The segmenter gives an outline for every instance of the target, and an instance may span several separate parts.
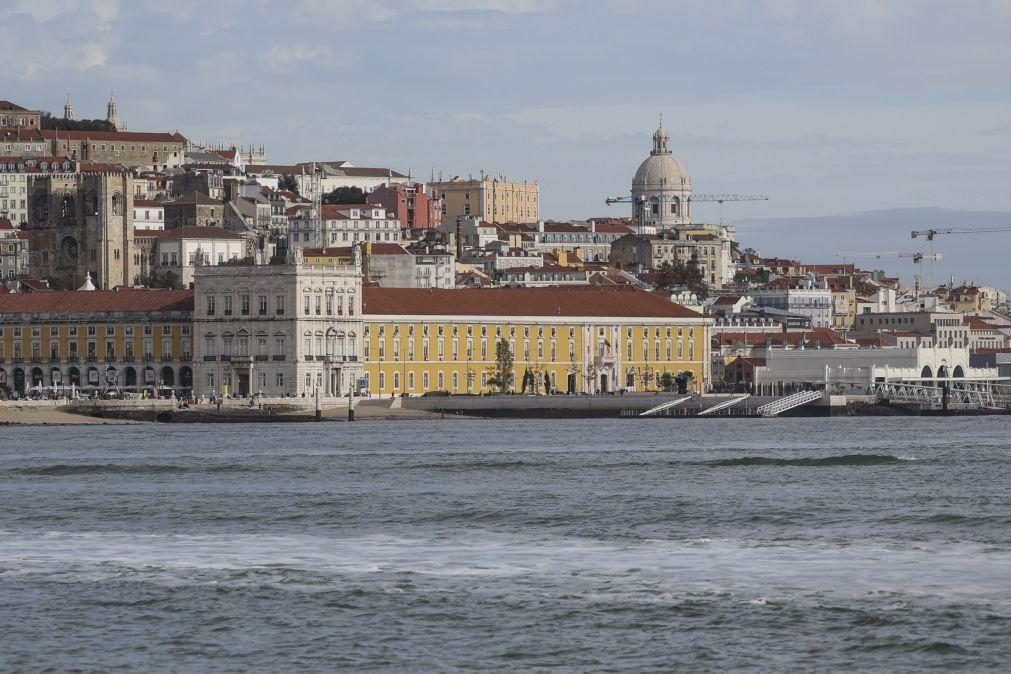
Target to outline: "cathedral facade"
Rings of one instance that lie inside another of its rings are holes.
[[[111,168],[107,170],[93,170],[76,173],[60,173],[33,178],[29,185],[29,204],[28,227],[31,254],[30,275],[49,278],[55,288],[72,289],[83,286],[89,278],[96,287],[104,289],[131,285],[135,274],[134,264],[133,175],[131,171]]]

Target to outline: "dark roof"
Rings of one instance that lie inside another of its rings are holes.
[[[18,293],[0,294],[0,314],[21,313],[108,313],[132,311],[143,312],[172,311],[193,311],[193,290],[141,289],[123,289],[114,291],[109,290],[81,291],[56,291],[36,293]]]
[[[219,227],[209,226],[184,226],[166,230],[149,230],[148,236],[153,236],[160,239],[239,239],[243,238],[241,235],[224,229]]]
[[[366,288],[363,313],[373,315],[396,315],[527,316],[592,316],[611,317],[702,318],[698,313],[637,288],[617,286],[599,287],[591,286],[527,288],[453,289]]]
[[[191,192],[181,196],[175,200],[165,203],[164,206],[189,205],[213,205],[222,206],[223,202],[212,198],[207,195],[200,192]]]

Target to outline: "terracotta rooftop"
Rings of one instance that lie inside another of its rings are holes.
[[[66,130],[40,130],[41,136],[46,139],[82,140],[99,141],[166,143],[184,142],[185,138],[177,133],[145,132],[113,131],[88,131]]]
[[[731,346],[739,343],[751,346],[765,345],[767,338],[770,339],[773,345],[781,346],[785,344],[795,346],[802,340],[810,346],[820,341],[822,345],[840,345],[848,343],[830,328],[815,328],[801,332],[754,333],[730,332],[722,332],[715,336],[721,346]]]
[[[617,286],[598,287],[592,286],[572,286],[574,287],[462,289],[365,288],[363,313],[369,315],[446,315],[469,316],[539,316],[649,318],[702,318],[698,313],[637,288]]]
[[[27,313],[35,314],[46,313],[108,313],[132,311],[141,312],[176,311],[193,311],[193,290],[141,289],[124,289],[113,291],[55,291],[35,293],[18,293],[0,294],[0,314]]]

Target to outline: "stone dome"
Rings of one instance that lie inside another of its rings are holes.
[[[652,154],[641,163],[633,179],[633,190],[647,190],[680,189],[690,187],[689,177],[685,168],[678,159],[669,152],[665,154]]]
[[[662,126],[662,121],[653,135],[653,148],[648,158],[641,163],[633,179],[633,191],[642,190],[682,189],[690,185],[687,172],[681,162],[669,151],[669,132]]]

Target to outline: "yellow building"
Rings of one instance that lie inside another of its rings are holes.
[[[114,388],[131,391],[169,387],[180,391],[192,387],[192,326],[193,292],[189,290],[124,289],[117,291],[48,291],[0,295],[0,391],[5,395],[53,392],[67,394],[72,389],[87,391]]]
[[[711,319],[652,293],[626,286],[599,287],[577,286],[569,287],[436,290],[364,287],[364,355],[367,386],[371,395],[419,395],[433,391],[476,394],[500,390],[495,383],[498,365],[495,353],[500,342],[507,345],[513,358],[512,377],[506,388],[518,393],[596,393],[661,390],[677,377],[690,372],[690,390],[702,391],[709,385]]]
[[[503,179],[493,178],[482,173],[479,179],[458,179],[432,183],[431,187],[438,191],[443,200],[442,223],[455,223],[457,216],[474,216],[493,223],[515,222],[520,223],[536,223],[539,218],[539,186],[535,183],[526,183],[510,182]]]

